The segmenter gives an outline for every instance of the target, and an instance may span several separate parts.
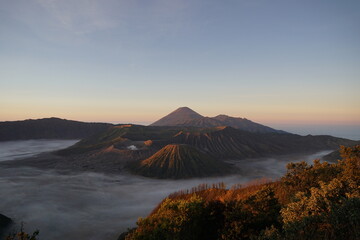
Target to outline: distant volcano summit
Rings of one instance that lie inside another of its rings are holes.
[[[193,127],[207,128],[223,126],[229,126],[241,130],[250,132],[265,133],[286,133],[283,131],[274,129],[254,122],[245,118],[232,117],[225,115],[219,115],[215,117],[205,117],[199,114],[191,109],[187,107],[181,107],[166,116],[155,122],[149,126],[170,126]]]
[[[181,107],[155,122],[150,125],[153,126],[175,126],[182,125],[183,123],[204,118],[204,117],[191,109],[187,107]]]

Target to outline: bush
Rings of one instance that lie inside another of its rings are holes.
[[[21,223],[21,225],[19,231],[10,234],[4,239],[9,240],[37,240],[37,236],[39,235],[39,230],[34,231],[32,234],[26,233],[24,230],[23,225],[25,224]]]
[[[360,145],[350,148],[341,148],[343,160],[335,164],[322,163],[317,159],[312,166],[304,162],[288,164],[288,173],[277,182],[266,182],[253,186],[233,188],[229,190],[224,188],[210,188],[206,186],[200,187],[192,191],[184,191],[172,195],[161,203],[147,218],[139,219],[137,228],[126,236],[126,240],[203,240],[235,240],[239,239],[258,240],[292,240],[319,239],[336,240],[344,239],[355,240],[360,238]]]

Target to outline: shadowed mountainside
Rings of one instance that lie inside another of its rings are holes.
[[[88,123],[76,121],[62,119],[56,118],[44,118],[44,119],[17,121],[12,121],[0,122],[0,141],[20,140],[35,139],[80,139],[85,138],[103,131],[114,125],[106,123]]]
[[[283,131],[274,129],[251,121],[245,118],[238,118],[232,117],[225,115],[219,115],[215,117],[204,117],[187,107],[181,107],[166,116],[155,122],[149,126],[172,126],[195,127],[206,128],[224,126],[229,126],[238,129],[251,132],[270,133],[286,133]]]
[[[322,160],[330,162],[335,162],[341,158],[340,151],[341,150],[336,150],[322,157]]]
[[[6,232],[13,222],[11,219],[4,215],[0,214],[0,238],[3,237],[3,236]]]
[[[356,141],[338,138],[330,136],[301,136],[294,134],[260,133],[253,133],[232,128],[233,127],[217,127],[208,132],[180,132],[172,138],[172,142],[188,144],[203,150],[215,157],[225,159],[238,159],[262,157],[292,153],[311,152],[320,150],[333,149],[337,149],[340,145],[344,145],[348,146],[356,144]]]
[[[222,126],[229,126],[237,129],[244,130],[252,132],[256,132],[271,133],[275,132],[280,133],[287,133],[284,131],[280,130],[276,130],[272,128],[259,124],[245,118],[240,118],[232,117],[225,115],[219,115],[215,117],[212,118],[219,121],[222,123]]]
[[[134,173],[148,177],[163,178],[172,178],[176,179],[181,178],[200,177],[222,175],[232,172],[229,165],[213,158],[193,147],[185,144],[171,144],[167,145],[150,157],[136,164],[135,166],[131,168]]]

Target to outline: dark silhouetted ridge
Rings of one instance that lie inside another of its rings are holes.
[[[222,123],[220,124],[232,127],[238,129],[251,132],[272,133],[287,133],[284,131],[278,130],[259,124],[245,118],[238,118],[232,117],[225,115],[218,115],[218,116],[211,118],[218,121]]]
[[[57,118],[45,118],[43,119],[39,119],[33,120],[33,119],[21,121],[12,121],[0,122],[0,141],[18,140],[37,139],[78,139],[85,138],[103,131],[114,125],[106,123],[88,123]]]
[[[11,219],[4,215],[0,214],[0,237],[4,237],[3,236],[9,228],[13,223],[12,219]]]

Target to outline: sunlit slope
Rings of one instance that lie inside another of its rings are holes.
[[[85,153],[90,151],[99,150],[108,147],[113,146],[120,149],[130,147],[128,146],[134,145],[139,148],[148,147],[151,145],[153,140],[165,140],[170,138],[179,132],[179,128],[159,127],[149,127],[138,125],[119,125],[111,128],[99,134],[93,136],[82,140],[73,146],[69,148],[57,152],[62,155],[78,154]]]
[[[231,172],[230,166],[223,162],[213,158],[193,147],[185,144],[168,144],[149,158],[145,159],[131,168],[134,173],[149,177],[162,178],[172,178],[176,179],[181,178],[200,177],[220,175],[227,174]]]

